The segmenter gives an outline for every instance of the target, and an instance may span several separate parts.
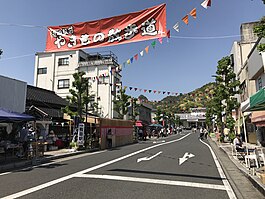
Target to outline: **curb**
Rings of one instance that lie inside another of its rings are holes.
[[[252,184],[259,192],[265,196],[265,189],[264,185],[260,182],[259,183],[259,178],[257,176],[253,176],[251,175],[246,171],[239,166],[238,165],[236,161],[232,159],[228,153],[214,141],[211,139],[212,142],[215,143],[218,148],[222,150],[221,151],[227,155],[228,157],[239,170],[240,172],[244,174],[244,176],[246,176]]]

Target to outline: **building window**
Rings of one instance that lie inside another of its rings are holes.
[[[262,80],[260,76],[258,79],[258,90],[262,89]]]
[[[38,74],[47,74],[47,67],[43,68],[38,68],[37,73]]]
[[[69,79],[61,79],[63,80],[58,80],[58,89],[62,89],[69,88],[70,84],[70,83]]]
[[[69,65],[69,58],[67,57],[65,58],[59,58],[58,62],[58,66],[64,66]]]

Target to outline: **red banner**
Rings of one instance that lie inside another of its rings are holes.
[[[106,46],[122,44],[158,38],[167,36],[166,23],[166,4],[161,4],[161,5],[146,9],[145,10],[127,14],[104,19],[94,21],[77,23],[68,25],[56,26],[49,26],[48,31],[46,45],[46,51],[58,51],[73,50],[83,48],[101,47]]]

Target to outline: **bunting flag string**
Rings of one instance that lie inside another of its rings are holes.
[[[139,91],[139,92],[143,91],[144,93],[149,92],[147,93],[161,94],[166,95],[164,94],[171,95],[169,94],[174,95],[178,95],[180,94],[176,92],[166,91],[162,91],[150,89],[145,89],[129,86],[124,86],[122,87],[126,90],[128,87],[130,91]],[[120,85],[118,84],[114,84],[119,87]],[[181,93],[180,93],[181,95],[183,94]]]
[[[205,0],[205,1],[201,3],[201,6],[205,8],[206,9],[209,7],[211,7],[211,0]]]
[[[142,58],[144,55],[144,51],[147,55],[149,52],[149,48],[150,47],[149,45],[145,47],[144,50],[141,51],[133,56],[125,62],[122,62],[124,63],[119,66],[125,68],[126,64],[128,65],[133,63],[133,62],[138,60],[139,56],[138,57],[139,53]],[[156,45],[156,40],[155,40],[153,41],[152,41],[151,45],[153,48],[154,50]],[[161,45],[163,42],[163,38],[161,37],[157,39]],[[168,30],[167,33],[167,42],[170,37],[170,30]]]
[[[190,14],[186,14],[182,19],[182,20],[187,26],[189,23],[189,15],[193,17],[195,20],[197,16],[197,11],[195,7],[194,9],[193,9],[188,13]],[[204,0],[201,4],[202,7],[206,9],[209,7],[211,7],[211,0]],[[179,31],[179,22],[177,22],[173,27],[173,29],[177,31],[178,33]]]

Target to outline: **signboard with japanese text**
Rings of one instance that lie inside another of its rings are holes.
[[[101,47],[106,46],[123,44],[140,41],[159,38],[167,36],[166,23],[166,4],[162,4],[151,8],[136,12],[104,19],[98,20],[67,25],[55,26],[49,26],[48,31],[46,45],[46,52],[58,51],[73,50],[84,48]]]

